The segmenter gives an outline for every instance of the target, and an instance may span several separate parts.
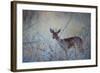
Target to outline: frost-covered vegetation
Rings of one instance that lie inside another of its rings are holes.
[[[75,60],[90,59],[91,57],[91,46],[90,39],[91,41],[90,35],[91,37],[90,21],[90,17],[91,15],[87,13],[78,13],[60,12],[53,12],[39,11],[23,10],[23,62],[33,62],[50,61],[54,61],[71,60]],[[66,51],[60,46],[56,40],[52,38],[52,34],[50,32],[50,28],[52,28],[56,30],[59,29],[63,30],[62,31],[59,35],[59,37],[64,38],[72,37],[74,36],[78,36],[82,38],[84,45],[83,43],[84,51],[82,52],[80,52],[76,49],[72,47]]]

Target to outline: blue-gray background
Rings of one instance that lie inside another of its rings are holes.
[[[90,26],[91,14],[89,13],[84,13],[66,12],[61,12],[43,11],[25,10],[23,10],[23,42],[23,62],[35,62],[54,61],[71,60],[75,60],[90,59],[91,57],[91,28],[90,30],[91,24]],[[83,46],[85,50],[83,51],[85,52],[77,52],[77,50],[73,48],[72,48],[67,51],[67,55],[66,55],[64,50],[60,47],[56,40],[55,41],[52,37],[52,34],[50,32],[50,28],[54,29],[54,31],[61,29],[61,33],[60,31],[59,36],[61,39],[70,37],[77,36],[81,37],[84,43]]]

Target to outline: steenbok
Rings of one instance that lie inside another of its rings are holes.
[[[77,49],[77,51],[82,52],[83,52],[83,42],[81,38],[77,36],[66,38],[61,39],[58,35],[58,34],[61,30],[60,29],[56,32],[52,29],[50,29],[50,31],[52,34],[52,38],[56,40],[61,47],[63,48],[66,53],[67,53],[67,50],[73,47],[75,49]]]

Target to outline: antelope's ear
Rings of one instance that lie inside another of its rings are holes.
[[[50,32],[53,33],[54,33],[54,29],[53,31],[50,27]]]
[[[60,29],[56,32],[58,33],[62,30]]]

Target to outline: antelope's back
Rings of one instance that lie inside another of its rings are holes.
[[[63,39],[65,42],[70,44],[71,46],[75,44],[82,44],[83,42],[81,38],[76,36],[75,37],[71,37],[69,38]]]

